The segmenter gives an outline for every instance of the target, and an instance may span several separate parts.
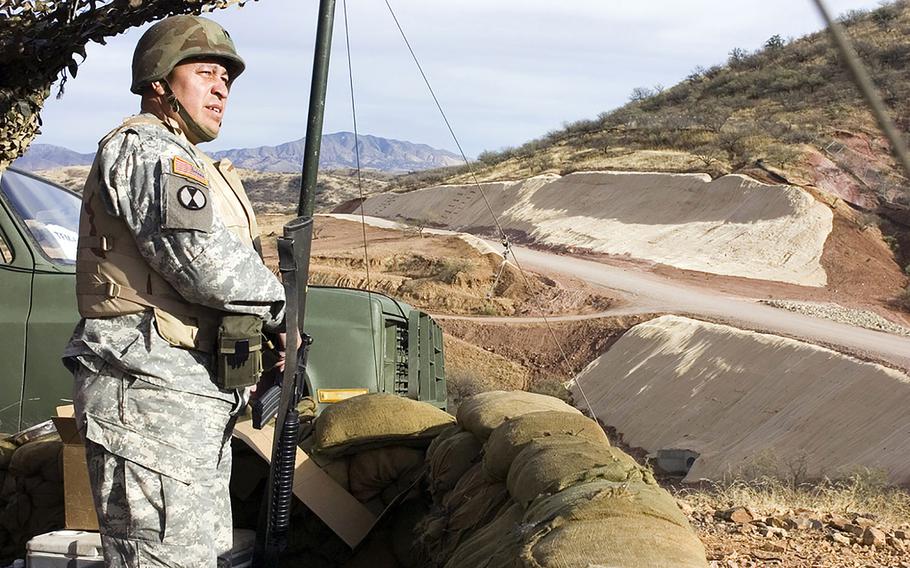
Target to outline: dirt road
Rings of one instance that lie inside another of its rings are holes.
[[[905,371],[910,370],[910,338],[865,329],[785,311],[762,305],[751,299],[725,295],[713,290],[693,287],[640,269],[620,268],[605,263],[590,261],[519,247],[513,247],[518,262],[526,269],[547,272],[552,271],[567,274],[587,282],[624,293],[629,304],[624,310],[633,309],[637,312],[662,312],[699,317],[757,331],[762,331],[803,340],[887,364]]]

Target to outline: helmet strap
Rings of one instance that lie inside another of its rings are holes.
[[[189,131],[198,142],[208,142],[217,138],[217,133],[205,127],[192,118],[173,92],[167,80],[162,79],[161,82],[165,91],[166,99],[172,110],[180,116]]]

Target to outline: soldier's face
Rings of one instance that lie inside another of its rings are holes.
[[[199,124],[206,127],[216,134],[219,132],[226,108],[231,78],[227,69],[215,59],[199,59],[181,62],[174,69],[168,79],[172,91],[191,117]],[[181,118],[175,113],[174,117],[187,132]]]

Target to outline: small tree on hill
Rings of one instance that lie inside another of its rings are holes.
[[[764,45],[765,50],[770,52],[774,52],[778,51],[784,47],[786,42],[779,34],[775,34],[766,41]]]
[[[657,93],[655,91],[647,87],[637,87],[632,90],[629,99],[634,102],[642,101],[652,97]]]

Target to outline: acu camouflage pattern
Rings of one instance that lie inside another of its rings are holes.
[[[79,425],[83,429],[97,509],[100,515],[106,560],[109,566],[215,566],[215,556],[230,552],[230,510],[227,486],[230,472],[230,438],[235,414],[245,399],[243,391],[219,389],[212,381],[212,357],[204,352],[174,347],[159,335],[152,309],[137,314],[84,319],[78,325],[63,355],[75,375],[74,404]],[[200,152],[179,133],[160,123],[131,125],[111,136],[97,154],[102,196],[109,213],[122,219],[135,237],[140,253],[186,300],[224,312],[253,314],[262,318],[266,329],[276,329],[284,318],[284,294],[282,286],[251,246],[240,241],[215,214],[209,227],[181,230],[163,228],[163,196],[174,155],[204,169]],[[230,566],[224,557],[218,565]]]
[[[131,91],[136,94],[141,94],[144,87],[154,81],[164,79],[182,60],[195,57],[212,56],[224,59],[228,64],[231,82],[244,71],[245,63],[237,53],[233,42],[228,33],[218,24],[211,20],[196,16],[173,16],[157,23],[146,31],[137,44],[132,61],[132,80]]]
[[[96,508],[102,520],[102,542],[106,567],[229,567],[233,533],[228,483],[231,470],[230,440],[234,422],[230,405],[159,387],[107,367],[99,373],[81,365],[75,372],[78,418],[87,421],[90,438],[86,440],[86,455]],[[176,446],[193,447],[197,455],[180,451]],[[142,439],[135,439],[133,430],[142,431]],[[102,437],[103,445],[93,440]]]

